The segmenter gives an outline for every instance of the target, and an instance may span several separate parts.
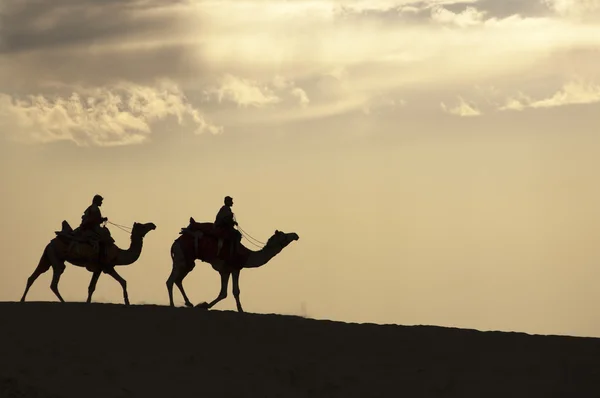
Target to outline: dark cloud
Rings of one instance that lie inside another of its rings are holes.
[[[385,9],[375,9],[359,10],[355,9],[350,6],[340,6],[337,10],[337,14],[339,19],[347,20],[351,19],[380,21],[384,23],[387,22],[395,24],[420,24],[431,19],[432,8],[441,6],[436,3],[428,1],[413,1],[415,2],[405,3]],[[486,13],[486,18],[497,18],[501,19],[514,15],[519,15],[523,17],[536,17],[553,15],[553,12],[542,1],[534,0],[527,1],[519,0],[480,0],[476,2],[463,2],[457,1],[456,3],[440,5],[444,8],[455,13],[460,13],[471,7]]]
[[[202,79],[203,69],[199,61],[190,54],[190,46],[173,44],[147,49],[142,48],[134,50],[110,50],[100,53],[70,50],[47,50],[10,56],[4,62],[0,57],[0,75],[11,76],[9,80],[2,82],[0,89],[11,91],[10,87],[39,86],[46,82],[67,82],[71,84],[94,85],[102,85],[124,80],[140,84],[144,84],[159,78],[182,79],[193,78],[198,81]]]
[[[400,23],[409,24],[417,24],[430,19],[431,13],[428,2],[415,2],[396,6],[385,9],[374,9],[358,10],[350,6],[341,6],[336,9],[336,15],[338,20],[343,21],[353,20],[360,21],[371,21],[388,22],[396,24]]]
[[[136,0],[6,0],[0,10],[0,53],[15,53],[40,49],[85,46],[117,39],[121,42],[141,37],[158,36],[165,33],[172,35],[181,30],[180,19],[177,14],[166,12],[151,12],[165,7],[165,2]],[[182,2],[170,1],[168,5],[171,9]]]
[[[188,2],[183,0],[171,0],[167,2],[155,0],[4,0],[0,9],[0,75],[12,77],[1,84],[0,90],[4,91],[51,81],[68,82],[73,84],[100,85],[122,80],[126,80],[143,84],[157,78],[177,79],[201,75],[200,46],[189,44],[186,38],[195,37],[191,30],[200,28],[202,20],[190,21],[192,17],[185,7]]]
[[[486,18],[497,18],[501,19],[515,15],[519,15],[523,17],[540,17],[553,15],[553,13],[548,7],[539,0],[480,0],[475,3],[458,2],[444,7],[453,12],[460,12],[469,7],[474,7],[481,11],[486,12]]]

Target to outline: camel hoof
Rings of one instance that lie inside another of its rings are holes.
[[[209,306],[207,302],[203,302],[196,305],[196,308],[207,310],[209,309]]]
[[[191,302],[187,302],[186,301],[185,306],[189,308],[194,307],[194,306]]]

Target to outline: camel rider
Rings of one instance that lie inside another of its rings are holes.
[[[233,199],[229,196],[224,197],[224,205],[220,209],[217,215],[214,223],[214,227],[223,229],[231,240],[231,251],[232,255],[237,249],[237,246],[240,242],[242,237],[240,232],[233,227],[238,225],[234,219],[234,215],[230,207],[233,206]]]
[[[99,247],[99,262],[101,266],[104,265],[105,257],[105,237],[106,233],[100,225],[108,220],[107,216],[103,218],[100,210],[103,202],[103,197],[97,194],[93,197],[92,204],[83,212],[81,224],[79,228],[83,234],[93,236],[92,240],[98,241]]]

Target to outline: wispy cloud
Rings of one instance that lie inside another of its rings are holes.
[[[221,85],[215,88],[206,90],[207,94],[213,94],[219,102],[230,101],[242,107],[250,106],[259,107],[275,104],[281,101],[269,87],[261,85],[255,81],[236,77],[228,74],[222,80]]]
[[[458,116],[465,117],[479,116],[483,113],[473,104],[471,104],[466,101],[461,97],[459,97],[457,106],[451,107],[442,102],[440,105],[442,110],[447,113]]]
[[[595,84],[590,82],[586,82],[581,79],[577,79],[567,83],[559,90],[551,96],[546,98],[535,100],[520,92],[516,97],[510,97],[500,109],[503,110],[515,110],[520,111],[529,108],[548,108],[568,105],[587,104],[591,104],[600,102],[600,84]]]
[[[580,20],[597,20],[600,16],[600,0],[540,0],[562,17],[579,19]]]
[[[432,9],[431,14],[432,20],[444,24],[453,24],[460,27],[466,27],[479,25],[483,23],[485,15],[485,12],[480,11],[474,7],[468,7],[460,12],[454,12],[438,5]]]
[[[230,102],[240,107],[251,107],[260,108],[280,104],[284,102],[305,106],[310,102],[306,92],[292,81],[280,76],[276,76],[268,81],[259,81],[255,79],[244,78],[228,74],[226,74],[219,79],[219,83],[204,90],[205,100],[212,100],[222,103]]]

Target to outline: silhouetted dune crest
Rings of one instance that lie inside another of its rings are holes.
[[[0,397],[175,397],[222,396],[299,397],[312,396],[345,397],[390,397],[394,396],[427,397],[585,397],[600,396],[600,339],[563,336],[547,336],[513,332],[487,331],[431,326],[414,326],[363,324],[310,319],[295,315],[256,314],[151,305],[140,305],[29,302],[25,303],[0,303]]]

